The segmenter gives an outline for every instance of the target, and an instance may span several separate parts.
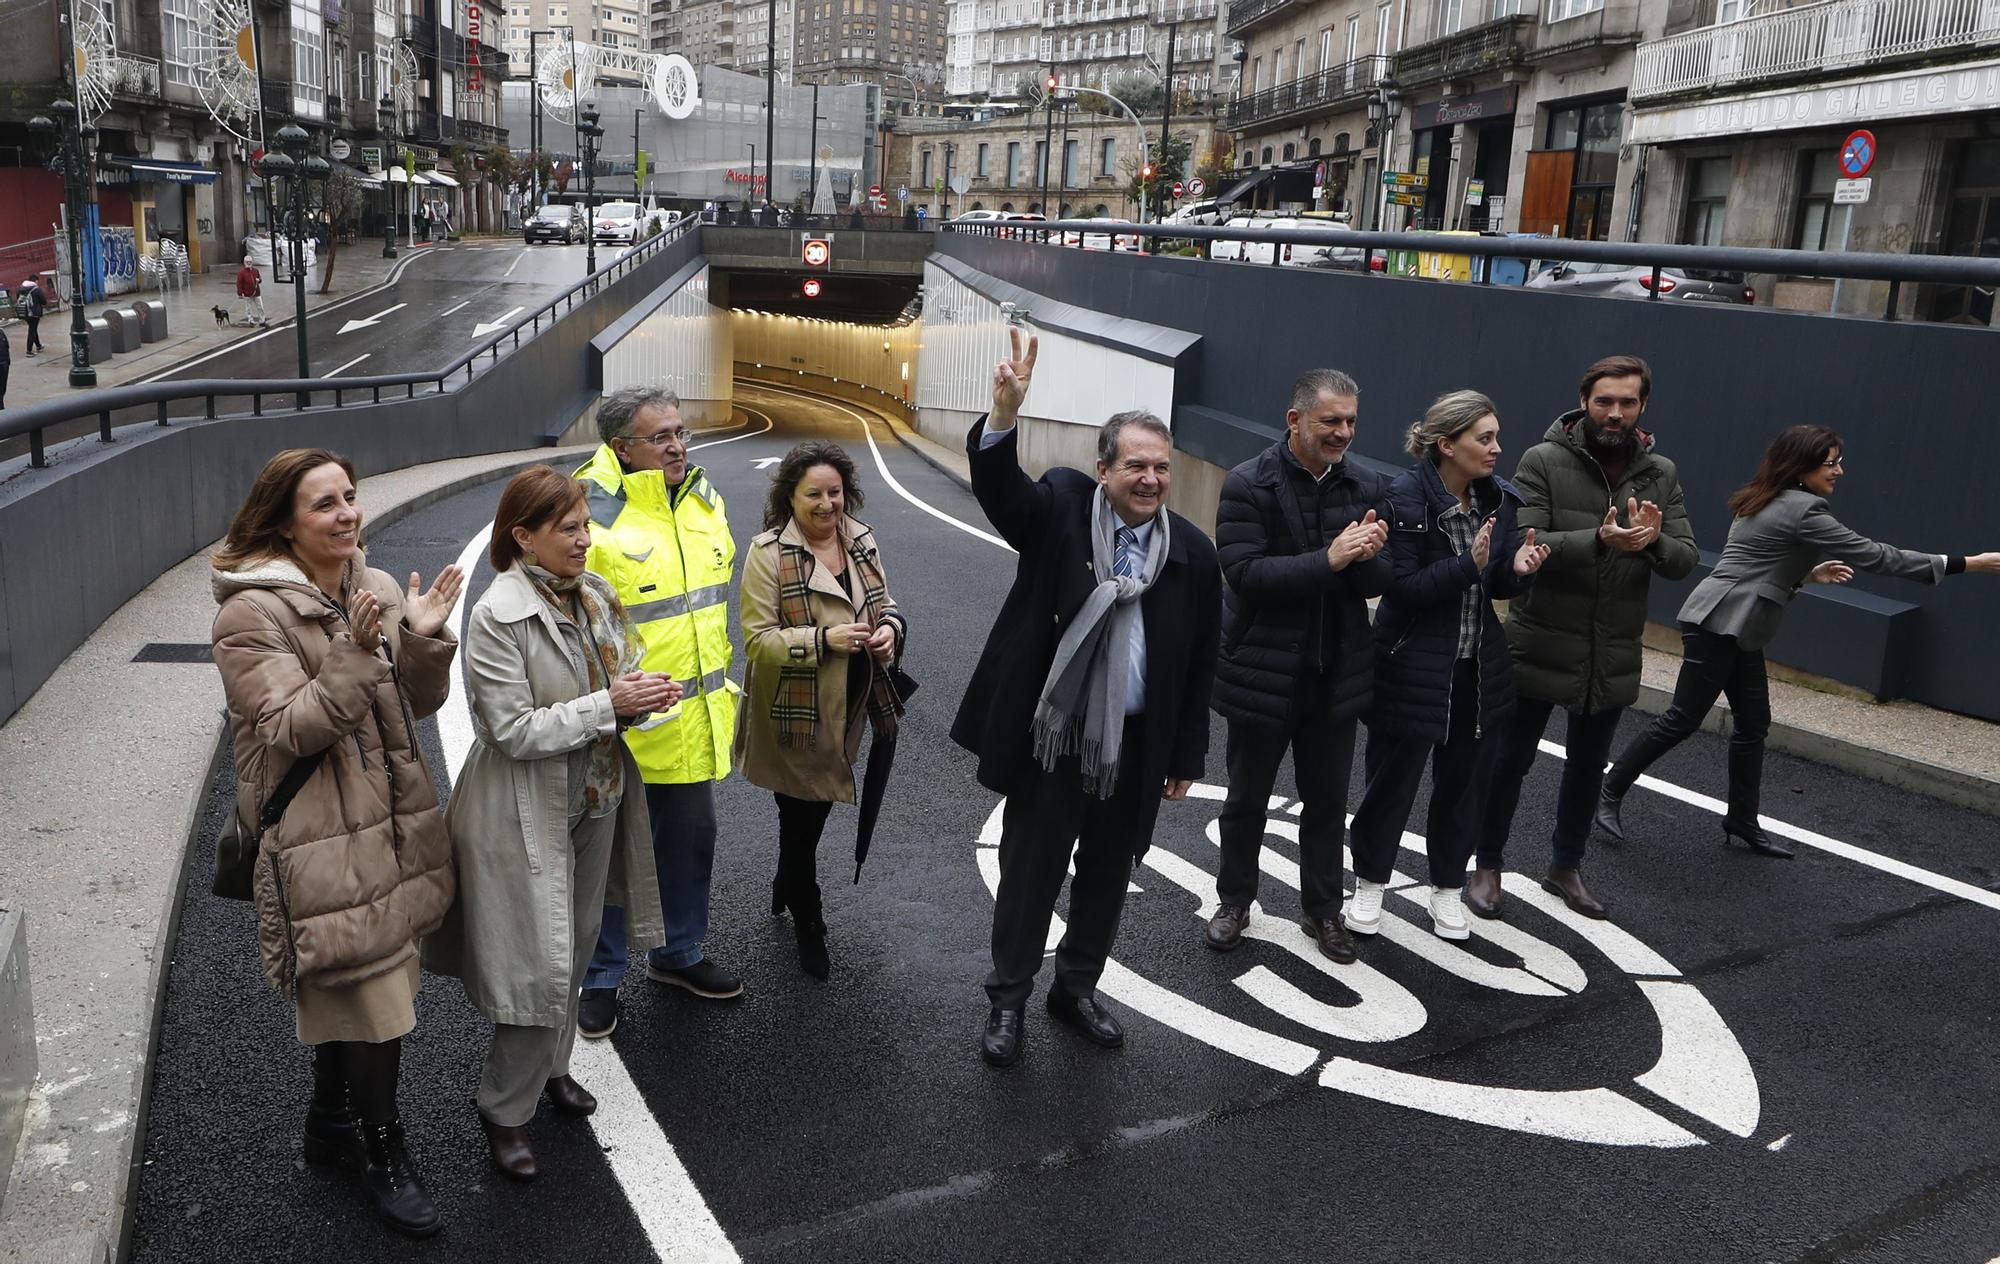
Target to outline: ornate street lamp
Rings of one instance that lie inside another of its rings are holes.
[[[82,273],[81,239],[86,220],[87,176],[85,142],[96,135],[95,127],[79,126],[78,108],[68,99],[58,99],[49,105],[52,116],[34,116],[27,125],[46,158],[47,166],[63,176],[65,195],[65,217],[68,233],[71,285],[71,365],[67,379],[72,387],[89,389],[97,386],[97,376],[90,362],[88,333],[84,308],[85,285]]]
[[[278,228],[282,227],[291,248],[292,277],[295,291],[295,319],[300,379],[311,377],[307,343],[305,242],[311,230],[310,217],[314,209],[324,204],[324,187],[332,167],[325,159],[309,152],[310,136],[296,125],[287,125],[275,135],[276,150],[267,152],[256,167],[273,192],[271,199],[273,255],[275,259]],[[300,408],[310,405],[309,393],[299,392],[296,399]],[[282,192],[276,191],[279,180],[284,182]]]
[[[598,111],[592,106],[586,106],[579,113],[576,129],[583,160],[587,240],[587,275],[595,275],[595,225],[594,174],[599,140],[604,134]]]
[[[396,238],[398,227],[398,197],[391,174],[397,167],[395,145],[397,134],[396,106],[392,96],[386,93],[378,104],[378,122],[385,141],[383,172],[388,205],[388,213],[383,234],[383,258],[397,258]]]
[[[1394,132],[1402,109],[1402,97],[1399,86],[1393,78],[1383,76],[1366,100],[1367,116],[1375,132],[1380,173],[1384,176],[1392,169]],[[1385,177],[1379,196],[1376,231],[1387,231],[1389,190]]]

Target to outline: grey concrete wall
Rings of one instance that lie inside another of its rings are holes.
[[[0,1208],[4,1208],[16,1147],[22,1132],[27,1099],[37,1076],[37,1056],[32,1000],[30,992],[25,917],[19,908],[0,907],[0,1168]]]
[[[1202,338],[1177,380],[1175,428],[1181,450],[1221,466],[1232,465],[1278,435],[1292,379],[1307,368],[1329,365],[1353,372],[1362,386],[1358,454],[1400,468],[1400,433],[1440,392],[1470,385],[1491,394],[1499,407],[1507,472],[1559,412],[1575,406],[1578,374],[1594,359],[1615,352],[1642,355],[1654,366],[1656,392],[1646,421],[1679,467],[1698,542],[1719,552],[1729,525],[1726,496],[1751,475],[1766,444],[1784,425],[1805,421],[1831,423],[1847,440],[1848,474],[1833,504],[1844,522],[1869,537],[1936,552],[1974,552],[1996,546],[1996,533],[1962,457],[1966,420],[1990,413],[1990,375],[1976,370],[1995,356],[1992,330],[1915,323],[1838,320],[1779,310],[1621,301],[1494,287],[1086,252],[942,233],[938,252],[1036,293],[1110,313],[1178,325]],[[1988,719],[2000,719],[2000,678],[1983,669],[1991,627],[2000,626],[2000,584],[1979,576],[1953,578],[1936,588],[1863,575],[1844,591],[1810,589],[1795,603],[1771,657],[1801,670]],[[1654,585],[1653,617],[1669,623],[1692,581]],[[1906,604],[1920,610],[1907,636],[1886,626]]]

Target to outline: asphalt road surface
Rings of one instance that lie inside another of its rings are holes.
[[[849,408],[746,385],[738,398],[773,421],[696,453],[728,500],[739,542],[757,530],[768,462],[800,437],[833,436],[855,453],[892,588],[914,625],[908,668],[923,685],[908,718],[891,798],[861,884],[850,885],[853,808],[835,810],[820,857],[835,974],[823,984],[798,971],[789,923],[767,913],[777,819],[771,797],[735,777],[724,784],[709,955],[747,978],[741,1001],[705,1002],[628,975],[616,1035],[579,1045],[575,1075],[605,1103],[592,1122],[538,1118],[539,1181],[518,1187],[491,1169],[470,1103],[488,1030],[451,979],[427,977],[401,1093],[414,1152],[447,1220],[440,1238],[412,1246],[377,1228],[358,1190],[299,1161],[308,1072],[286,1003],[259,980],[250,909],[208,895],[213,833],[233,791],[225,771],[194,858],[170,983],[139,1185],[134,1258],[145,1261],[494,1259],[1027,1260],[1989,1261],[2000,1254],[2000,1121],[1995,1109],[2000,828],[1991,820],[1794,759],[1770,760],[1765,809],[1801,856],[1780,864],[1721,846],[1722,744],[1702,734],[1665,760],[1627,805],[1628,845],[1594,844],[1588,866],[1615,920],[1584,924],[1512,876],[1507,915],[1460,948],[1430,936],[1419,885],[1388,900],[1389,926],[1351,967],[1328,966],[1297,928],[1291,798],[1275,800],[1255,941],[1224,957],[1201,946],[1201,918],[1212,906],[1223,727],[1214,725],[1205,795],[1165,806],[1102,991],[1129,1031],[1124,1051],[1101,1052],[1031,1008],[1023,1064],[997,1073],[978,1060],[998,806],[945,732],[1014,566],[965,490],[862,421]],[[473,546],[499,495],[497,483],[436,504],[373,540],[372,563],[429,575]],[[1542,870],[1558,765],[1537,761],[1509,860],[1525,876]],[[428,735],[441,777],[463,726],[449,709]]]

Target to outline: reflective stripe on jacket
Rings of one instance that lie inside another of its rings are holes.
[[[690,464],[682,483],[669,489],[659,471],[628,471],[607,444],[576,473],[588,486],[593,538],[587,568],[610,582],[646,643],[645,669],[667,673],[685,686],[686,698],[666,719],[649,727],[628,730],[625,739],[646,782],[689,783],[721,779],[729,774],[738,687],[727,675],[731,659],[727,607],[735,550],[722,498],[700,467]]]

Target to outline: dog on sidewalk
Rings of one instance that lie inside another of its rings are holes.
[[[217,328],[226,328],[230,322],[230,312],[226,307],[217,305],[211,308],[215,323]]]

